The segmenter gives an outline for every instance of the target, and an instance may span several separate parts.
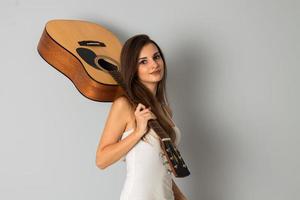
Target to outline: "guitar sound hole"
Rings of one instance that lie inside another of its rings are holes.
[[[85,48],[77,48],[76,51],[83,60],[90,65],[95,68],[97,67],[94,61],[95,57],[96,59],[96,55],[92,50]]]
[[[98,60],[98,64],[103,68],[108,71],[113,71],[118,70],[117,66],[109,62],[104,59],[102,59],[102,58]]]

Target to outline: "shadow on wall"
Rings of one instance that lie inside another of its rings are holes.
[[[218,126],[218,122],[212,120],[213,113],[211,105],[212,97],[211,84],[218,84],[217,77],[218,73],[215,69],[221,68],[214,61],[216,55],[210,49],[201,44],[190,39],[187,41],[182,40],[177,47],[173,47],[178,51],[172,54],[175,54],[175,59],[168,62],[168,66],[172,64],[178,66],[172,66],[172,78],[168,78],[170,89],[174,88],[173,94],[176,101],[176,110],[177,114],[175,113],[177,120],[180,121],[182,126],[185,125],[181,129],[183,136],[180,144],[185,143],[183,156],[192,174],[187,179],[187,188],[183,190],[189,199],[210,200],[214,200],[229,199],[227,190],[231,181],[229,176],[231,172],[227,165],[228,159],[232,157],[232,149],[236,149],[236,145],[230,143],[229,138],[225,139],[227,134],[230,130],[223,129]],[[223,136],[221,140],[219,136]]]

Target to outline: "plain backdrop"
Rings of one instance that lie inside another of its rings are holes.
[[[154,0],[150,1],[52,0],[1,0],[0,5],[1,38],[0,109],[0,199],[11,200],[21,199],[26,200],[81,200],[118,199],[126,176],[126,163],[120,160],[104,170],[97,168],[95,164],[95,153],[111,104],[92,101],[82,96],[70,80],[44,61],[37,52],[37,44],[47,21],[54,19],[78,19],[98,23],[110,30],[124,43],[128,38],[136,34],[145,33],[158,43],[165,55],[168,69],[168,79],[167,83],[168,95],[174,114],[174,121],[183,133],[179,148],[191,172],[191,176],[184,178],[175,178],[175,181],[190,200],[291,200],[300,199],[300,166],[299,75],[299,52],[300,18],[299,1],[287,0],[244,0],[162,1]]]

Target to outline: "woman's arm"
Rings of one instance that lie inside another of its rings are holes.
[[[172,189],[174,194],[175,200],[187,200],[187,199],[184,195],[180,190],[172,178]]]
[[[98,168],[103,169],[111,165],[117,161],[125,155],[140,139],[139,133],[137,135],[135,130],[127,137],[120,141],[119,140],[126,126],[128,119],[129,113],[130,115],[129,105],[125,97],[119,97],[114,101],[112,105],[100,140],[98,146],[96,154],[96,164]]]

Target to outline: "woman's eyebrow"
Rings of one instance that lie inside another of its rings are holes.
[[[139,60],[142,59],[146,59],[148,57],[143,57],[139,58]],[[155,52],[153,55],[153,56],[159,53],[160,52]]]

